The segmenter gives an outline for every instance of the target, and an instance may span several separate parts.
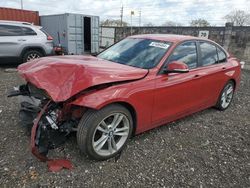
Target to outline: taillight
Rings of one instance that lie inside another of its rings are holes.
[[[53,40],[53,37],[49,35],[47,36],[47,40]]]

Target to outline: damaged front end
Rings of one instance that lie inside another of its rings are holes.
[[[84,109],[79,107],[74,106],[61,102],[57,103],[53,102],[44,90],[40,89],[29,83],[16,87],[10,92],[8,96],[11,97],[17,96],[19,101],[21,105],[19,114],[20,118],[21,124],[25,126],[31,134],[31,139],[32,153],[38,157],[41,161],[46,161],[48,152],[50,149],[54,149],[59,147],[64,144],[70,134],[76,130],[79,121],[81,117],[84,112]]]

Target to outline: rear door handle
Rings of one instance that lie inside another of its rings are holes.
[[[18,41],[26,41],[26,39],[18,39]]]
[[[223,70],[227,69],[225,68],[227,67],[222,67]]]

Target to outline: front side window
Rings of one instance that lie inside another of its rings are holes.
[[[215,46],[207,42],[200,42],[201,58],[201,62],[202,66],[206,66],[216,64],[218,61],[217,50]]]
[[[176,48],[171,55],[168,61],[170,64],[173,61],[179,61],[184,63],[188,65],[189,69],[192,69],[197,67],[197,56],[196,43],[194,42],[186,42],[182,44],[176,47]]]
[[[22,31],[21,27],[8,25],[0,25],[0,36],[22,36]]]
[[[149,39],[135,38],[128,38],[119,42],[101,53],[97,56],[99,58],[118,63],[145,69],[150,69],[156,66],[160,61],[169,48],[170,47],[170,43],[169,42],[153,40]]]
[[[26,27],[22,27],[23,33],[23,35],[29,36],[32,35],[37,35],[37,33],[33,30],[30,28]]]

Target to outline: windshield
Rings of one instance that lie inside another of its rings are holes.
[[[118,63],[136,67],[145,69],[149,69],[154,67],[159,63],[161,59],[167,51],[171,43],[167,42],[166,42],[148,39],[131,38],[127,38],[119,42],[101,53],[96,57],[107,60]]]

